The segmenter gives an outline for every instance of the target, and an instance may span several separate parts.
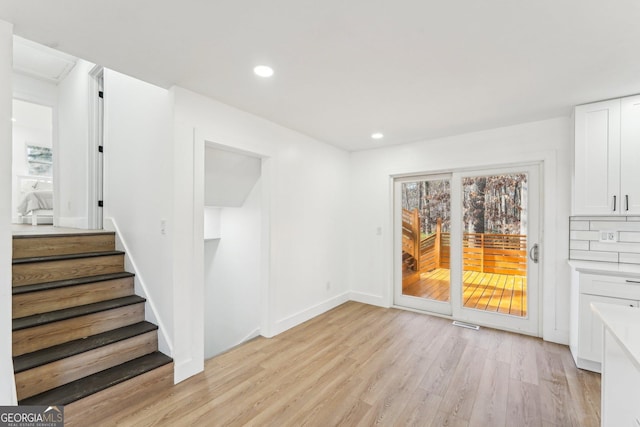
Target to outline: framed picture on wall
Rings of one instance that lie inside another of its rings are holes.
[[[29,175],[44,176],[52,176],[52,149],[48,147],[44,147],[35,145],[27,144],[26,147],[26,156],[28,167],[28,171]]]

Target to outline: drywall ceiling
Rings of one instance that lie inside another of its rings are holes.
[[[640,92],[640,3],[636,0],[542,0],[530,1],[508,0],[275,0],[271,1],[131,0],[96,1],[0,0],[0,18],[13,23],[15,34],[164,87],[182,86],[346,149],[355,150],[455,134],[570,114],[572,105]],[[276,74],[268,81],[252,75],[252,68],[258,64],[272,65]],[[374,130],[385,133],[385,139],[373,142],[369,137]]]

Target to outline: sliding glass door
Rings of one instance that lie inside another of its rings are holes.
[[[534,334],[538,334],[538,297],[539,165],[524,165],[519,167],[488,170],[473,170],[442,175],[399,178],[395,182],[396,240],[396,275],[394,301],[396,305],[437,313],[450,315],[459,320]]]

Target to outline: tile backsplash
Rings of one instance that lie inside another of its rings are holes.
[[[611,216],[599,217],[576,216],[570,217],[569,258],[575,260],[584,260],[623,263],[640,264],[640,217]]]

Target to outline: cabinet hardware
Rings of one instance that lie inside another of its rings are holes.
[[[627,195],[625,195],[625,210],[628,211],[629,209],[629,196]]]
[[[613,197],[613,212],[617,211],[616,210],[616,200],[617,196],[615,194]]]
[[[627,278],[626,282],[629,283],[640,284],[640,281],[632,280],[628,280]]]

